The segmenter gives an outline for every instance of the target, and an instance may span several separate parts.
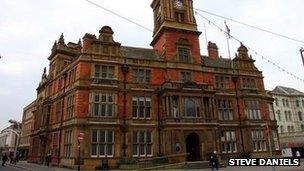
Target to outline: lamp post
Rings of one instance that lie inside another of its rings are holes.
[[[243,138],[242,123],[240,111],[239,100],[238,93],[237,84],[238,80],[238,76],[232,76],[232,80],[234,84],[235,93],[236,97],[237,107],[237,112],[239,120],[239,127],[241,139],[242,152],[244,155],[245,151]]]
[[[21,128],[20,125],[22,125],[18,122],[14,120],[9,120],[9,123],[14,124],[12,125],[17,126],[17,130],[12,129],[12,132],[16,134],[17,141],[16,139],[15,143],[16,142],[14,149],[14,156],[13,156],[16,164],[17,151],[19,143],[20,135],[21,131],[20,133]]]

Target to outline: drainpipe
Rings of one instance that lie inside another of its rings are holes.
[[[123,157],[126,157],[126,148],[127,150],[126,137],[127,130],[126,123],[126,113],[127,97],[126,99],[127,93],[127,75],[129,71],[129,67],[126,63],[126,60],[125,60],[123,65],[121,66],[121,70],[123,74],[123,88],[124,86],[123,93],[123,123],[122,127],[123,137],[123,147],[122,145],[123,151]]]
[[[62,102],[61,109],[61,116],[60,121],[59,134],[58,153],[57,157],[58,157],[57,165],[59,166],[60,162],[61,145],[62,137],[61,139],[62,135],[62,128],[63,122],[64,106],[64,101],[65,93],[66,83],[67,73],[64,73],[64,77],[63,75],[64,78],[63,91],[62,95],[63,94],[62,100],[61,104]]]
[[[161,121],[161,110],[160,112],[161,108],[160,110],[161,101],[162,93],[163,93],[161,89],[159,88],[156,89],[157,95],[157,99],[158,103],[157,108],[158,108],[157,112],[158,111],[157,115],[158,123],[158,156],[162,156],[161,145],[161,132],[162,128]]]

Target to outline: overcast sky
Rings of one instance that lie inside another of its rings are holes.
[[[0,55],[4,57],[0,59],[0,130],[8,125],[8,119],[21,120],[23,108],[35,99],[37,86],[41,78],[43,68],[48,66],[47,58],[50,54],[53,43],[59,38],[60,34],[64,33],[66,42],[76,42],[87,33],[98,34],[99,29],[105,25],[111,26],[114,32],[114,39],[124,45],[142,47],[148,47],[152,39],[152,33],[98,8],[83,0],[0,0]],[[289,36],[299,39],[304,41],[304,23],[302,9],[304,4],[303,0],[230,0],[194,0],[194,7],[222,15]],[[281,38],[265,33],[231,22],[227,21],[233,35],[237,37],[246,45],[298,76],[304,78],[304,68],[301,61],[299,50],[303,44]],[[152,0],[91,0],[147,27],[153,29],[152,11],[150,7]],[[284,73],[255,54],[250,52],[255,60],[258,68],[263,72],[266,89],[273,89],[276,85],[289,86],[304,92],[303,83]],[[204,23],[206,26],[208,40],[218,44],[221,56],[228,57],[225,35],[197,14],[196,18],[199,30],[204,32]],[[206,45],[205,32],[200,36],[201,54],[206,56]],[[224,20],[202,13],[206,17],[224,28]],[[234,55],[239,44],[231,39],[231,51]]]

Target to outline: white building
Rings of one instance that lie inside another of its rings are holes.
[[[302,157],[304,154],[304,93],[299,91],[292,88],[277,86],[271,93],[274,99],[274,104],[275,116],[277,121],[280,141],[280,145],[282,149],[287,148],[292,148],[294,154],[296,150],[297,151],[302,151]]]
[[[0,132],[0,148],[2,151],[3,152],[10,152],[14,151],[15,147],[17,143],[18,134],[17,136],[16,131],[13,125],[10,126],[4,129]]]

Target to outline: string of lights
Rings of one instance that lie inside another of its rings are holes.
[[[269,34],[273,34],[272,35],[287,39],[300,43],[304,44],[304,41],[288,36],[282,34],[267,30],[263,28],[248,24],[241,21],[240,21],[227,17],[214,13],[204,10],[198,8],[194,8],[194,10],[198,11],[214,16],[227,20],[243,25],[260,31],[265,32]]]
[[[304,43],[304,41],[297,40],[293,38],[276,33],[271,32],[267,30],[241,22],[227,17],[222,16],[203,10],[196,8],[194,8],[196,14],[208,21],[208,23],[214,26],[220,30],[222,32],[226,34],[228,34],[228,32],[223,29],[215,23],[210,20],[198,12],[199,11],[211,14],[212,15],[214,15],[218,17],[224,18],[228,20],[242,24],[258,29],[262,31],[265,31],[278,36],[287,38],[299,42]],[[256,55],[262,58],[262,60],[263,60],[271,64],[281,71],[304,83],[304,79],[301,78],[285,69],[274,62],[270,60],[252,48],[248,46],[245,46]],[[93,5],[110,13],[121,18],[146,30],[150,32],[154,32],[152,30],[138,23],[119,14],[115,12],[96,3],[89,0],[84,0],[86,1]],[[237,41],[238,42],[243,44],[244,43],[237,38],[229,33],[231,39],[233,39]]]
[[[226,30],[219,26],[214,22],[210,20],[201,14],[197,11],[195,11],[195,13],[204,19],[210,24],[214,26],[218,29],[225,34],[229,34],[231,39],[233,39],[238,42],[243,44],[243,45],[247,47],[248,50],[253,52],[256,55],[260,57],[261,57],[261,59],[269,63],[274,66],[281,71],[287,74],[304,83],[304,79],[303,79],[292,73],[280,66],[276,63],[267,58],[252,48],[246,45],[240,40],[226,31]]]

